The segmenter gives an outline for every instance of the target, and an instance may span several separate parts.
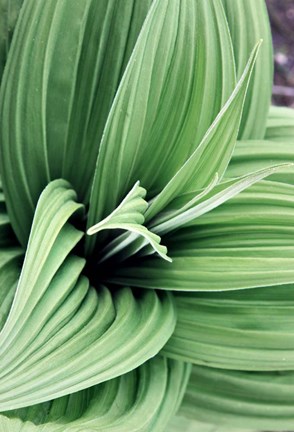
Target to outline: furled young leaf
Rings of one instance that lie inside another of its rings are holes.
[[[281,107],[271,106],[269,112],[266,131],[265,138],[272,141],[276,141],[289,142],[293,145],[294,141],[294,110],[290,108],[285,107]]]
[[[0,0],[0,83],[2,77],[4,68],[6,63],[8,53],[11,42],[12,37],[16,23],[23,1],[24,0]]]
[[[181,167],[174,176],[154,200],[146,213],[146,220],[148,221],[166,207],[174,198],[183,193],[207,187],[213,180],[217,172],[220,181],[224,174],[231,158],[234,149],[240,122],[245,95],[258,52],[260,44],[259,42],[253,50],[243,73],[232,94],[206,133],[200,144],[189,158]]]
[[[183,203],[194,201],[187,196],[192,196],[192,193],[179,196],[175,203],[171,203],[175,206],[176,211],[170,210],[154,221],[153,220],[152,229],[155,233],[162,235],[186,226],[186,227],[197,218],[205,214],[224,203],[259,181],[271,174],[285,167],[289,167],[289,164],[283,164],[260,170],[236,179],[222,183],[217,186],[201,198],[195,205],[189,206],[185,204],[182,208],[178,205],[182,201]],[[294,169],[294,164],[290,165],[293,175]]]
[[[144,214],[149,204],[143,199],[146,195],[146,190],[140,186],[138,181],[119,205],[111,214],[101,221],[87,230],[87,234],[92,235],[104,230],[125,230],[143,239],[144,243],[149,244],[154,251],[158,253],[160,257],[168,261],[172,261],[168,258],[166,247],[160,244],[160,237],[147,229],[143,224],[145,220]],[[116,247],[111,246],[107,252],[102,253],[102,257],[101,261],[111,256],[119,251],[124,247],[123,243],[119,243]]]
[[[275,182],[265,181],[252,187],[218,208],[190,222],[190,227],[182,229],[165,239],[173,264],[169,265],[162,261],[152,257],[141,259],[139,268],[130,263],[117,268],[110,279],[116,283],[147,288],[189,291],[215,291],[258,287],[270,285],[294,283],[294,243],[293,239],[294,195],[294,186]]]
[[[35,208],[39,195],[50,180],[62,177],[71,182],[81,201],[85,203],[88,201],[99,145],[108,113],[125,67],[152,0],[140,2],[133,0],[56,0],[44,1],[26,0],[22,9],[22,15],[16,27],[2,87],[0,112],[1,120],[1,172],[9,213],[14,230],[22,244],[26,245]]]
[[[189,361],[193,363],[220,368],[242,370],[294,370],[294,285],[284,285],[264,288],[216,293],[181,293],[175,296],[178,314],[176,329],[163,351],[167,355],[173,358]]]
[[[233,55],[230,38],[222,6],[219,0],[207,3],[200,0],[175,1],[163,0],[155,0],[147,18],[123,78],[108,118],[101,144],[90,204],[88,227],[101,220],[113,211],[138,179],[148,192],[148,199],[156,195],[167,183],[197,147],[206,131],[232,92],[235,84]],[[88,254],[94,246],[94,240],[88,240]]]
[[[236,65],[237,77],[240,77],[247,61],[248,56],[256,40],[263,39],[263,43],[256,64],[248,90],[245,102],[239,134],[239,139],[262,139],[265,133],[266,123],[272,92],[273,65],[272,46],[272,42],[269,21],[266,6],[264,0],[222,0],[229,26],[233,44],[235,61]]]
[[[146,220],[156,233],[164,234],[182,225],[223,202],[235,195],[250,185],[268,175],[270,170],[252,174],[243,179],[238,179],[231,184],[220,186],[220,190],[212,188],[216,182],[223,176],[231,157],[234,148],[241,116],[243,104],[250,76],[259,48],[259,43],[254,49],[242,76],[230,98],[215,120],[198,147],[158,195],[152,201],[146,212]],[[132,238],[123,235],[112,243],[112,248],[118,248],[120,244],[124,249],[123,259],[130,257],[142,249],[147,244],[142,239]],[[201,204],[193,209],[193,204],[197,197],[195,189],[192,196],[184,193],[195,188],[206,188],[199,194],[204,196],[212,190],[211,194],[217,197],[207,201],[207,210],[202,209],[206,206]],[[179,196],[181,197],[183,211],[176,207],[176,212],[170,213],[167,207],[170,202]],[[223,147],[219,146],[220,141]],[[161,214],[161,210],[166,210]]]
[[[179,415],[183,415],[196,420],[213,423],[219,427],[226,427],[233,430],[244,427],[256,430],[269,430],[274,431],[289,430],[293,427],[294,379],[293,371],[285,372],[241,372],[194,366],[188,388]]]
[[[122,288],[113,292],[102,286],[95,289],[89,286],[89,280],[80,274],[86,261],[70,252],[84,234],[68,222],[69,218],[83,206],[76,202],[76,195],[65,180],[57,180],[50,183],[41,195],[36,211],[24,263],[11,309],[0,336],[0,411],[28,406],[83,389],[130,371],[158,353],[171,335],[175,326],[175,311],[171,296],[150,291],[142,293],[134,293],[128,288]]]
[[[186,387],[190,372],[190,366],[184,363],[166,359],[162,357],[156,357],[138,368],[120,377],[68,396],[24,409],[15,410],[0,414],[0,430],[7,432],[18,432],[27,430],[31,432],[70,432],[74,431],[78,432],[96,431],[107,432],[164,432],[169,419],[175,414],[181,402]]]

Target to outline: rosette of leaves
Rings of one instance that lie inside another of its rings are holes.
[[[24,0],[18,16],[21,2],[1,1],[1,62],[5,65],[0,92],[1,140],[0,164],[2,185],[0,231],[0,431],[165,431],[176,427],[172,419],[177,411],[199,424],[216,422],[239,428],[247,421],[250,428],[287,428],[293,419],[287,398],[293,388],[293,286],[294,281],[293,192],[292,114],[270,108],[272,66],[271,43],[264,1],[140,0]],[[256,404],[250,404],[255,389]],[[10,44],[14,21],[16,25]]]

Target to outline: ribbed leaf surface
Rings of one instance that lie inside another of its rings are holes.
[[[120,268],[114,273],[113,279],[115,283],[133,285],[145,288],[153,288],[188,291],[212,291],[251,288],[262,286],[294,283],[294,243],[293,239],[294,195],[294,186],[269,181],[265,181],[252,187],[218,208],[189,223],[190,227],[180,230],[164,240],[169,250],[173,263],[169,265],[162,261],[151,257],[140,261],[140,267],[135,267],[130,264]]]
[[[274,141],[283,141],[281,142],[290,141],[293,145],[294,139],[294,110],[290,108],[285,107],[281,107],[271,106],[269,112],[267,122],[267,126],[265,136],[266,139]]]
[[[108,113],[125,67],[149,7],[151,1],[137,2],[133,0],[63,0],[37,1],[27,0],[24,5],[21,18],[17,25],[1,93],[1,169],[8,208],[13,227],[23,245],[27,243],[34,210],[39,196],[49,181],[62,177],[71,182],[78,194],[80,201],[87,203],[100,141]]]
[[[174,176],[154,200],[146,214],[146,219],[149,220],[165,207],[174,198],[181,193],[203,188],[207,187],[214,180],[216,173],[220,182],[230,161],[234,149],[241,118],[243,105],[248,85],[258,52],[260,44],[259,42],[254,48],[242,75],[229,99],[212,124],[208,130],[200,144],[189,158],[181,167]]]
[[[195,363],[220,368],[242,370],[294,370],[294,285],[285,285],[248,290],[220,293],[182,293],[176,296],[176,301],[178,316],[175,332],[164,348],[164,353],[172,358],[181,359]]]
[[[120,377],[71,395],[25,409],[15,410],[0,414],[0,430],[7,432],[33,431],[52,432],[90,431],[129,432],[164,432],[169,419],[175,414],[182,400],[190,372],[190,367],[184,363],[166,359],[162,357],[156,357],[133,371]]]
[[[244,175],[249,172],[253,172],[260,169],[271,166],[271,165],[286,162],[294,163],[294,131],[292,141],[285,136],[279,138],[279,142],[266,140],[258,141],[251,140],[249,141],[241,141],[237,142],[234,153],[227,171],[226,172],[226,177],[234,177],[237,175]],[[268,177],[267,179],[290,184],[294,184],[294,171],[293,166],[289,166],[277,171]]]
[[[143,28],[127,68],[108,118],[101,145],[91,199],[88,226],[100,221],[113,211],[135,182],[139,180],[148,192],[148,199],[157,194],[167,183],[197,147],[208,128],[233,90],[235,84],[233,55],[230,38],[222,6],[219,0],[209,2],[190,0],[184,1],[155,0]],[[88,241],[88,252],[94,245],[94,241]]]
[[[125,230],[136,238],[141,238],[144,244],[149,244],[153,251],[157,252],[160,257],[168,261],[171,261],[167,254],[167,248],[160,244],[160,237],[147,229],[143,224],[145,220],[144,214],[149,204],[144,199],[146,195],[146,190],[139,186],[139,182],[137,182],[116,209],[104,219],[87,230],[87,234],[92,235],[105,230]],[[124,242],[120,242],[117,238],[114,241],[107,245],[106,250],[101,252],[102,256],[101,261],[123,250],[124,246]]]
[[[0,83],[2,77],[3,71],[6,63],[7,57],[11,42],[12,37],[16,23],[23,1],[24,0],[1,0],[0,3]]]
[[[262,139],[265,133],[267,117],[272,93],[273,66],[272,43],[271,34],[266,6],[264,0],[222,0],[229,26],[233,44],[235,61],[236,65],[237,77],[240,77],[247,61],[248,56],[257,40],[263,39],[263,43],[256,63],[251,82],[249,86],[244,108],[239,134],[239,139]]]
[[[174,330],[175,322],[175,312],[171,296],[158,294],[153,291],[135,294],[128,288],[117,290],[113,293],[104,287],[95,289],[90,287],[88,279],[80,274],[86,261],[70,253],[83,234],[68,222],[69,218],[83,206],[76,202],[76,195],[65,180],[56,180],[48,185],[42,194],[38,203],[24,263],[11,310],[0,336],[0,410],[6,410],[31,405],[83,389],[129,371],[155,355],[166,342]]]
[[[244,427],[259,430],[269,430],[273,431],[292,430],[294,418],[293,410],[294,398],[294,372],[240,372],[194,366],[186,395],[179,413],[193,419],[204,422],[208,421],[220,427],[224,426],[235,429]]]
[[[12,304],[20,272],[21,261],[23,257],[23,251],[19,248],[2,248],[0,252],[0,330],[2,329],[5,323]]]

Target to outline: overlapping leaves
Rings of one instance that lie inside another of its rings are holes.
[[[171,416],[175,413],[184,394],[190,370],[186,360],[195,364],[181,413],[198,420],[241,426],[244,420],[254,428],[289,428],[293,417],[290,410],[293,372],[261,372],[293,369],[292,294],[294,280],[293,193],[292,112],[272,109],[266,123],[271,87],[271,52],[267,21],[263,1],[137,0],[73,0],[42,2],[25,0],[15,31],[1,87],[1,172],[5,194],[0,196],[0,326],[0,410],[0,429],[11,431],[26,430],[59,431],[164,431]],[[1,31],[8,42],[21,1],[11,8],[9,33],[2,20]],[[0,47],[2,65],[6,60],[9,42]],[[265,42],[255,67],[261,37]],[[19,247],[11,229],[10,222],[24,250]],[[258,372],[234,372],[230,369],[253,370]],[[167,252],[165,244],[173,261],[167,264]],[[251,186],[270,175],[270,180]],[[236,144],[237,137],[247,139]]]

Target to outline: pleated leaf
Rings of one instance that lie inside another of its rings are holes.
[[[139,182],[137,182],[116,209],[108,216],[97,224],[92,226],[87,230],[87,234],[90,235],[96,234],[104,230],[125,230],[139,237],[144,239],[143,242],[149,244],[155,252],[157,252],[161,258],[170,261],[167,255],[167,251],[166,247],[160,244],[160,237],[147,229],[143,224],[145,220],[144,214],[149,204],[143,199],[146,195],[146,190],[139,186]],[[118,243],[117,247],[109,247],[109,252],[102,254],[102,261],[120,251],[124,247],[123,243]]]
[[[143,27],[123,78],[108,118],[101,144],[91,198],[88,227],[101,220],[113,211],[135,182],[139,179],[148,192],[148,199],[154,197],[168,182],[197,147],[208,128],[233,90],[235,82],[233,56],[230,38],[222,6],[219,0],[212,2],[204,2],[200,0],[175,1],[155,0]],[[94,246],[94,240],[88,240],[88,253]]]
[[[292,430],[294,417],[293,410],[293,399],[294,375],[293,371],[285,372],[241,372],[194,366],[186,394],[182,405],[179,414],[198,421],[214,423],[217,427],[238,428],[248,428],[256,430],[269,430],[273,431]]]
[[[271,106],[269,112],[267,122],[267,126],[265,134],[265,138],[272,141],[281,141],[283,142],[288,141],[293,144],[294,140],[294,110],[290,108],[285,107],[281,107]]]
[[[183,398],[190,372],[190,367],[184,363],[166,359],[158,356],[138,368],[120,377],[95,386],[77,393],[27,408],[7,412],[0,414],[0,430],[8,432],[33,431],[52,432],[89,431],[130,432],[164,432],[169,419],[175,414]]]
[[[24,4],[21,18],[17,24],[0,96],[1,100],[0,112],[1,120],[1,155],[0,166],[9,213],[14,230],[22,244],[26,246],[37,200],[43,189],[52,179],[63,178],[70,181],[82,202],[88,202],[99,145],[107,116],[128,60],[152,0],[141,2],[133,0],[66,0],[62,1],[52,0],[48,2],[28,0]]]
[[[294,162],[294,131],[292,141],[285,136],[285,141],[279,140],[279,142],[266,140],[258,141],[251,140],[249,141],[241,141],[237,142],[234,153],[229,166],[226,172],[226,177],[234,178],[237,175],[244,175],[248,172],[252,172],[279,163]],[[269,176],[267,179],[290,184],[294,184],[294,178],[293,167],[289,165]]]
[[[201,217],[190,222],[190,227],[182,229],[165,239],[170,255],[173,260],[172,265],[168,265],[161,260],[150,257],[140,260],[139,268],[130,263],[118,268],[110,278],[117,283],[146,288],[191,291],[218,291],[294,283],[294,244],[293,240],[294,194],[294,186],[268,181],[264,181],[243,192],[228,202]]]
[[[23,1],[24,0],[1,0],[0,3],[0,83],[2,77],[7,58],[8,53],[10,46],[12,37],[16,23]]]
[[[112,292],[105,287],[95,289],[89,285],[88,279],[81,274],[86,260],[70,253],[84,234],[67,221],[77,212],[77,218],[83,205],[76,203],[76,195],[65,180],[57,180],[50,183],[41,195],[36,211],[24,263],[10,312],[0,335],[0,411],[28,406],[83,389],[130,371],[155,355],[167,341],[175,327],[175,311],[171,296],[150,291],[134,294],[128,287]]]
[[[208,130],[199,146],[165,187],[154,200],[151,205],[146,214],[146,220],[148,221],[162,210],[175,198],[179,195],[188,191],[207,187],[213,180],[217,172],[219,181],[222,179],[232,155],[237,137],[246,91],[259,49],[260,43],[258,43],[253,50],[241,78],[230,97]]]
[[[146,221],[154,232],[161,235],[173,230],[217,206],[264,177],[270,174],[270,169],[249,175],[243,179],[238,179],[231,184],[220,186],[220,190],[212,188],[223,177],[232,154],[237,136],[246,90],[256,58],[260,44],[256,44],[242,76],[230,98],[209,129],[199,146],[166,186],[155,198],[146,212]],[[124,259],[134,255],[146,245],[141,239],[131,239],[135,242],[129,246],[132,240],[123,235],[111,246],[115,248],[120,244],[124,246]],[[169,203],[180,196],[182,210],[178,208],[174,211],[170,212],[168,207]],[[207,200],[207,207],[205,211],[205,203],[198,205],[197,200],[210,193],[217,196]],[[205,188],[198,196],[194,190],[193,194],[184,194],[190,190],[194,188]],[[126,243],[129,248],[126,252]],[[194,201],[196,204],[193,209]]]
[[[243,112],[239,133],[239,139],[262,139],[265,133],[267,117],[271,99],[273,75],[273,65],[272,42],[269,22],[266,5],[264,0],[222,0],[228,23],[232,39],[237,73],[237,77],[240,77],[247,61],[248,56],[256,40],[263,39],[263,43],[256,64],[248,90]]]
[[[201,197],[197,203],[193,206],[193,198],[189,199],[195,194],[184,194],[183,196],[179,196],[175,203],[172,204],[176,210],[167,210],[161,217],[161,215],[152,223],[152,230],[158,234],[162,235],[186,226],[186,227],[197,218],[205,214],[229,200],[254,184],[277,171],[281,171],[283,168],[288,167],[292,168],[292,176],[294,172],[294,165],[283,164],[260,170],[236,179],[222,183],[211,190],[208,189],[208,193]],[[180,202],[184,203],[182,208]],[[186,202],[191,203],[190,205],[185,204]]]
[[[201,365],[227,369],[264,371],[269,370],[294,370],[294,321],[293,317],[294,301],[294,285],[285,285],[248,290],[220,293],[182,293],[175,296],[178,314],[176,329],[163,351],[168,356]]]
[[[20,272],[20,269],[23,257],[23,251],[19,248],[14,247],[10,248],[4,248],[2,247],[0,251],[0,318],[0,330],[2,329],[5,323],[10,310],[15,293],[18,280]]]

